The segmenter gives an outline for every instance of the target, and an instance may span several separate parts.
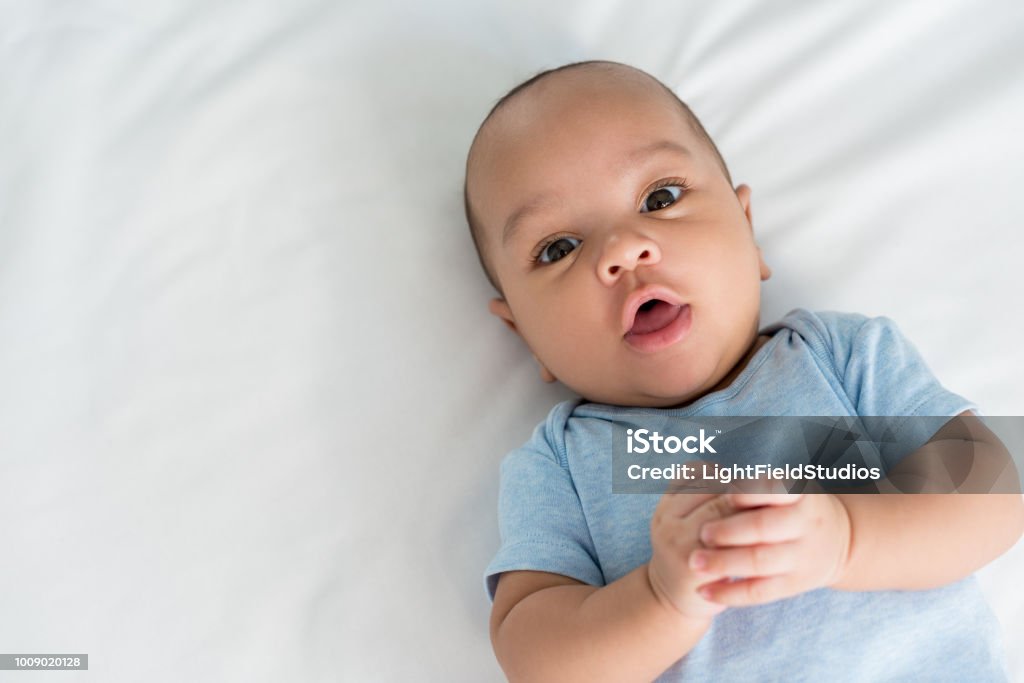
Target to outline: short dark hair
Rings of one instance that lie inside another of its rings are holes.
[[[589,60],[565,64],[561,66],[541,71],[512,88],[496,102],[479,127],[470,149],[475,145],[476,141],[487,122],[510,100],[543,78],[560,72],[583,67],[601,68],[610,71],[624,68],[644,75],[656,82],[678,105],[682,111],[685,119],[699,139],[704,142],[712,152],[728,182],[732,186],[732,180],[726,164],[717,147],[696,116],[683,100],[679,98],[673,90],[653,76],[639,69],[622,63],[605,60]],[[484,256],[480,223],[473,211],[468,192],[468,157],[467,159],[467,172],[463,187],[464,210],[472,239],[481,265],[489,282],[501,294],[501,289]]]

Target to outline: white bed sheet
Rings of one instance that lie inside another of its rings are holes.
[[[565,2],[198,2],[0,2],[0,521],[0,651],[12,653],[89,653],[91,671],[32,674],[41,681],[502,680],[489,646],[482,571],[497,547],[496,504],[498,462],[567,391],[542,385],[525,349],[485,309],[489,295],[460,215],[464,157],[477,124],[501,93],[541,69],[580,59],[603,58],[634,64],[661,78],[691,104],[721,148],[737,181],[752,185],[755,231],[775,274],[763,289],[765,322],[797,306],[892,316],[947,386],[979,402],[986,414],[1024,415],[1021,297],[1024,254],[1017,198],[1023,183],[1024,5],[1010,0],[985,2]],[[1005,630],[1014,680],[1024,680],[1024,544],[980,573]]]

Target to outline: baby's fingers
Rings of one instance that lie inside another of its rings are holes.
[[[783,489],[777,492],[759,493],[733,493],[727,494],[729,499],[733,506],[739,509],[751,508],[765,506],[772,506],[789,505],[797,503],[802,498],[802,494],[790,494]]]
[[[701,587],[698,592],[705,600],[727,606],[744,606],[767,603],[801,593],[800,589],[790,575],[779,575],[744,579],[733,581],[728,579],[714,582]]]
[[[721,576],[756,577],[778,575],[792,572],[798,568],[797,555],[797,547],[795,543],[779,543],[720,549],[699,549],[690,554],[689,565],[693,570]]]
[[[764,507],[743,511],[722,519],[709,521],[703,524],[700,533],[700,539],[705,546],[742,546],[765,543],[776,543],[795,540],[802,535],[804,528],[804,520],[800,508],[795,505],[784,506]]]
[[[684,517],[709,500],[719,496],[716,494],[693,492],[684,493],[681,489],[672,489],[662,496],[655,510],[655,516],[662,516],[672,519],[676,519]]]

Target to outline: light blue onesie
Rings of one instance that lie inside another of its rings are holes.
[[[717,616],[700,642],[657,680],[662,681],[1006,681],[998,622],[986,604],[973,576],[937,589],[921,591],[846,592],[823,588],[764,605],[729,609]],[[598,587],[614,581],[651,559],[649,523],[660,495],[611,493],[610,425],[651,413],[651,408],[619,407],[579,401],[558,403],[524,446],[507,455],[502,463],[499,502],[500,549],[485,571],[485,588],[492,601],[499,573],[512,570],[538,570],[565,575]],[[889,318],[796,309],[760,332],[771,336],[728,388],[706,395],[685,408],[663,410],[675,416],[915,416],[952,416],[977,406],[940,386],[910,342]],[[932,434],[921,434],[921,444]]]

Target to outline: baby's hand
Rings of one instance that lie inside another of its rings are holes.
[[[670,489],[660,500],[652,516],[650,532],[652,557],[648,565],[648,577],[653,590],[661,603],[685,617],[702,620],[711,618],[724,610],[725,606],[707,601],[697,593],[700,586],[721,578],[725,574],[696,570],[690,566],[689,559],[695,550],[702,547],[699,537],[700,528],[707,522],[723,518],[737,511],[725,495],[690,493],[675,493]]]
[[[848,512],[839,498],[830,494],[775,494],[736,493],[725,496],[739,512],[725,519],[705,523],[699,535],[706,549],[693,551],[688,562],[694,570],[729,577],[743,577],[738,580],[726,578],[701,587],[701,594],[709,600],[724,606],[740,606],[766,603],[832,584],[842,576],[849,554],[851,527]]]

